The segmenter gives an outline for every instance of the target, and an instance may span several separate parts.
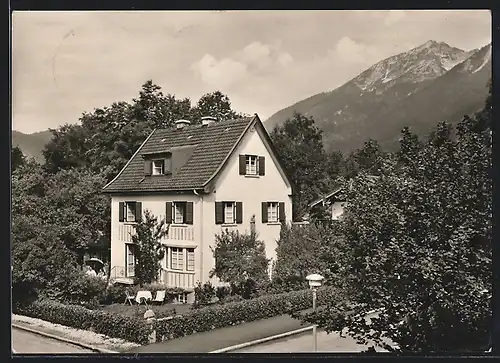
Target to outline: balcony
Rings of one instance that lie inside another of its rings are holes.
[[[164,238],[165,241],[194,241],[194,227],[191,225],[179,225],[181,226],[170,225],[168,233]],[[120,241],[127,242],[133,242],[131,236],[135,234],[135,229],[133,224],[123,224],[123,223],[119,225],[118,232],[118,237]]]
[[[160,276],[160,283],[163,283],[169,287],[177,287],[185,289],[190,290],[194,289],[195,285],[195,276],[194,272],[185,272],[169,270],[162,270]]]

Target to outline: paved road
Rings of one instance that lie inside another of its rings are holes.
[[[12,348],[15,353],[26,354],[46,354],[69,353],[91,353],[91,351],[53,339],[48,338],[29,332],[15,328],[12,328]]]
[[[289,337],[234,351],[228,353],[302,353],[313,352],[313,342],[312,331]],[[324,352],[347,353],[360,352],[366,350],[368,346],[358,345],[355,340],[349,337],[340,337],[339,333],[334,333],[328,334],[323,331],[317,331],[317,352]],[[379,351],[383,351],[381,348],[375,348]]]

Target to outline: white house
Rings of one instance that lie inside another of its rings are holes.
[[[116,177],[104,187],[103,191],[111,195],[111,277],[130,278],[134,276],[134,247],[131,236],[134,231],[134,225],[147,209],[155,216],[166,219],[170,226],[168,234],[162,242],[166,247],[166,256],[162,261],[162,271],[159,281],[171,286],[192,290],[197,281],[219,283],[215,279],[209,280],[209,273],[215,263],[210,246],[214,246],[214,236],[226,228],[242,232],[249,231],[251,218],[255,215],[255,227],[260,239],[265,242],[267,258],[275,259],[281,220],[292,222],[292,186],[282,167],[269,137],[259,117],[255,116],[216,123],[214,118],[204,117],[201,125],[190,125],[190,121],[178,120],[175,128],[154,130],[139,148]]]

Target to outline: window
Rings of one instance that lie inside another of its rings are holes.
[[[170,259],[170,269],[174,270],[183,271],[195,271],[195,249],[191,248],[169,247]]]
[[[285,202],[262,202],[262,223],[273,223],[282,222],[286,220],[285,213]]]
[[[188,248],[187,251],[187,263],[186,270],[189,271],[194,271],[195,265],[194,263],[195,259],[194,248]]]
[[[141,203],[137,202],[122,202],[120,203],[119,220],[122,222],[136,222],[140,220],[141,210]]]
[[[189,294],[185,293],[182,293],[177,295],[177,302],[180,303],[186,304],[187,302],[187,295]]]
[[[166,172],[164,172],[165,160],[161,159],[162,160],[153,160],[152,163],[152,175],[162,175]]]
[[[182,224],[184,223],[185,209],[186,203],[184,202],[176,202],[172,203],[173,208],[172,212],[173,218],[173,222],[176,224]]]
[[[134,277],[135,275],[135,254],[134,252],[135,246],[131,244],[126,244],[126,276],[129,277]]]
[[[246,155],[246,175],[257,175],[257,165],[258,157],[256,156],[250,155]]]
[[[261,156],[241,154],[239,157],[239,174],[249,176],[261,176],[265,175],[265,157]]]
[[[182,248],[171,247],[171,263],[170,265],[171,269],[176,270],[183,270],[184,252]]]
[[[224,202],[224,223],[227,224],[234,224],[235,220],[235,203],[233,202]]]
[[[269,202],[268,205],[268,212],[267,210],[268,216],[268,222],[272,223],[274,222],[278,222],[278,203],[276,202]]]

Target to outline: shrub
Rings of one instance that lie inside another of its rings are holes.
[[[171,339],[189,335],[195,332],[201,332],[210,330],[239,324],[243,322],[253,321],[272,317],[293,312],[299,310],[304,310],[312,307],[312,299],[310,290],[302,290],[293,292],[280,294],[262,296],[251,300],[245,300],[237,302],[232,302],[220,305],[209,306],[187,312],[172,319],[157,322],[157,335],[158,339]],[[325,287],[318,290],[318,298],[319,302],[333,299],[332,295],[337,297],[341,296],[336,289],[329,287]]]
[[[195,308],[199,308],[203,306],[211,305],[216,297],[216,291],[214,286],[209,282],[204,283],[198,282],[196,287],[194,289],[195,299],[194,303],[192,307]]]
[[[97,305],[101,299],[105,296],[106,287],[107,287],[106,281],[98,277],[90,276],[86,275],[82,273],[78,275],[76,279],[72,281],[64,295],[64,300],[74,303],[88,303],[92,302],[93,306],[97,301]]]
[[[104,301],[105,304],[122,303],[126,300],[125,299],[127,287],[123,285],[119,284],[114,284],[107,287],[106,294]]]
[[[216,289],[215,293],[220,302],[221,301],[222,301],[231,294],[231,290],[230,287],[226,286],[218,286]]]
[[[112,314],[98,310],[89,310],[82,306],[70,305],[66,305],[53,301],[36,301],[28,306],[19,307],[15,312],[21,314],[32,317],[78,329],[92,330],[97,333],[103,334],[110,337],[119,338],[140,344],[147,344],[150,330],[144,319],[128,317],[118,314]]]

